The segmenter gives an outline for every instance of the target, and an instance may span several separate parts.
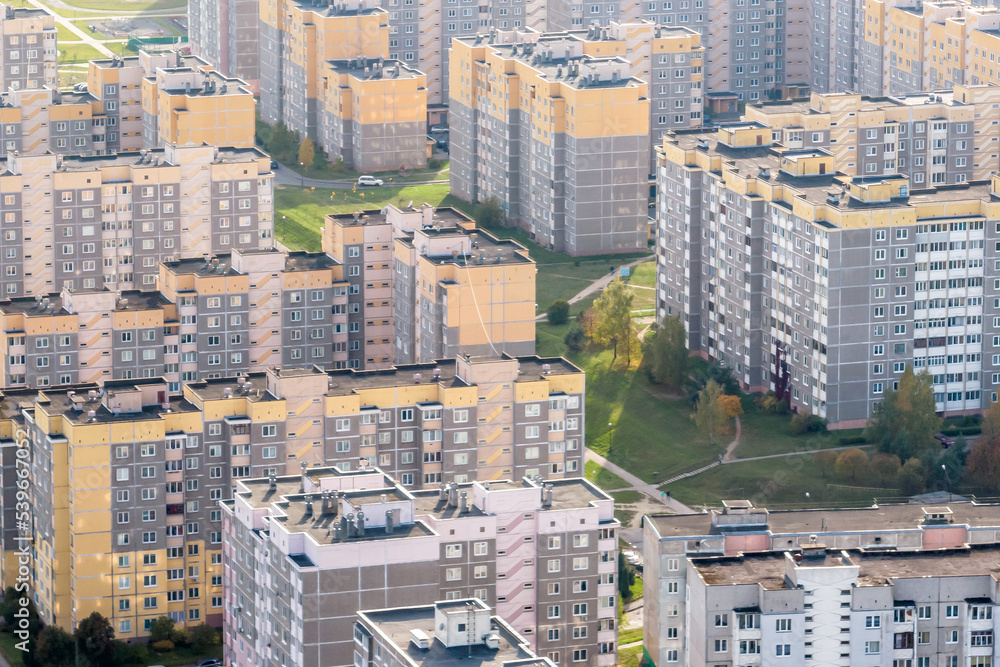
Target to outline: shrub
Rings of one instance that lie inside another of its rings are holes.
[[[156,651],[161,653],[170,651],[174,650],[175,646],[173,642],[169,640],[162,640],[152,644],[152,648]]]
[[[960,429],[955,427],[951,427],[942,429],[941,433],[947,436],[953,437],[961,434]]]
[[[548,322],[553,325],[561,325],[566,323],[569,318],[570,305],[567,300],[560,299],[553,302],[546,311]]]
[[[866,437],[858,435],[860,436],[844,436],[839,438],[838,441],[840,445],[847,446],[858,444],[863,444],[867,442]]]
[[[172,633],[170,639],[176,646],[187,646],[190,644],[188,631],[182,628],[175,628]]]
[[[564,343],[566,344],[568,351],[575,353],[582,351],[586,344],[586,333],[579,321],[574,321],[570,326],[564,338]]]
[[[206,653],[214,645],[219,643],[220,639],[219,631],[205,624],[201,624],[193,627],[189,631],[192,648],[199,653]]]
[[[802,435],[808,433],[818,433],[825,432],[827,428],[826,420],[816,415],[798,413],[791,418],[791,428],[794,435]]]
[[[961,429],[961,435],[978,435],[982,433],[982,426],[970,426]]]
[[[438,170],[444,167],[445,161],[441,159],[436,158],[432,158],[427,160],[427,167],[434,170]]]

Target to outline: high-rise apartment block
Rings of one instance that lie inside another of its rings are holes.
[[[284,368],[371,369],[465,355],[533,355],[535,347],[535,265],[521,245],[475,230],[472,221],[456,211],[425,206],[404,211],[390,205],[383,211],[328,216],[323,238],[327,253],[284,252],[254,246],[243,237],[257,238],[247,215],[212,231],[212,248],[233,247],[233,251],[185,259],[163,258],[159,245],[184,239],[170,234],[147,248],[146,238],[114,249],[127,248],[133,266],[146,268],[139,281],[145,290],[116,290],[110,282],[100,287],[66,287],[62,290],[0,300],[0,319],[9,335],[0,338],[0,387],[44,387],[116,379],[164,377],[171,395],[181,393],[182,382],[241,374],[274,366]]]
[[[770,511],[746,501],[723,501],[723,509],[695,515],[657,515],[644,517],[644,574],[655,593],[645,599],[644,645],[654,664],[706,667],[723,664],[744,665],[973,665],[979,667],[997,664],[994,618],[1000,611],[993,570],[1000,550],[996,537],[1000,522],[1000,506],[960,501],[945,506],[893,505],[856,509]]]
[[[441,611],[475,597],[477,641],[463,644],[462,657],[473,651],[489,629],[487,604],[495,607],[497,615],[529,641],[534,652],[557,664],[613,666],[616,655],[616,607],[617,529],[613,499],[582,478],[544,481],[540,478],[441,485],[439,489],[411,492],[376,469],[346,473],[333,468],[303,468],[301,474],[240,481],[232,500],[223,502],[226,659],[236,667],[285,662],[306,667],[348,667],[366,644],[355,623],[355,612],[362,609],[437,604]],[[379,612],[359,617],[374,631],[389,617]],[[463,639],[474,631],[466,625]]]
[[[453,42],[450,110],[453,154],[452,190],[463,199],[476,202],[495,195],[504,206],[508,216],[529,230],[541,245],[574,255],[635,251],[646,246],[647,227],[649,124],[648,84],[631,75],[632,64],[623,56],[585,55],[580,41],[554,36],[551,51],[546,40],[524,44],[482,36]]]
[[[465,358],[379,371],[278,370],[187,383],[178,397],[161,377],[115,380],[57,388],[5,390],[0,401],[0,449],[5,475],[13,474],[16,428],[27,431],[31,461],[32,534],[36,539],[32,583],[44,621],[69,627],[95,610],[111,619],[119,637],[143,636],[150,621],[165,614],[179,622],[222,622],[222,523],[217,501],[230,497],[235,480],[298,472],[302,464],[335,465],[344,472],[380,464],[406,489],[435,488],[442,483],[499,482],[543,475],[571,498],[590,493],[581,506],[566,507],[559,489],[551,517],[568,531],[566,519],[595,511],[593,526],[614,520],[610,499],[576,478],[582,467],[584,373],[561,358]],[[109,347],[146,359],[144,351],[162,354],[163,345],[154,326],[154,337],[119,342],[116,334]],[[4,502],[2,518],[5,551],[16,561],[14,504]],[[516,611],[523,596],[535,593],[510,589],[511,618],[529,622]],[[115,320],[138,319],[146,326],[154,324],[144,313],[115,311]],[[523,498],[510,508],[511,535],[521,522]],[[522,554],[519,538],[509,554]],[[586,590],[596,593],[596,580]]]
[[[228,0],[221,2],[214,0],[192,0],[188,5],[188,23],[189,45],[192,51],[206,60],[226,76],[244,80],[255,94],[259,94],[259,60],[260,0]]]
[[[241,149],[170,145],[140,153],[99,156],[59,156],[51,153],[8,155],[6,172],[0,177],[3,267],[0,289],[6,298],[44,295],[64,289],[155,289],[160,261],[243,249],[268,248],[273,244],[272,174],[269,157],[255,148]]]
[[[940,142],[946,147],[935,151],[931,168],[952,169],[951,183],[929,188],[902,174],[848,176],[840,173],[833,153],[822,148],[788,148],[773,144],[773,128],[749,121],[712,130],[678,132],[664,141],[658,173],[657,242],[659,316],[681,316],[688,334],[688,349],[726,364],[745,388],[759,392],[774,389],[778,372],[787,383],[793,406],[827,418],[836,427],[864,426],[874,406],[908,366],[931,373],[938,411],[954,414],[979,413],[995,396],[1000,374],[1000,317],[996,311],[999,283],[992,279],[1000,230],[996,222],[1000,181],[967,183],[969,163],[959,166],[951,147],[979,143],[974,117],[968,123],[928,122],[884,126],[918,133],[904,141]]]
[[[422,667],[446,667],[464,660],[473,660],[487,667],[551,667],[555,663],[531,650],[525,637],[519,634],[499,616],[491,616],[491,608],[480,599],[448,600],[426,605],[359,611],[354,631],[362,663],[376,661],[406,663],[412,662]],[[574,656],[589,649],[574,649]],[[411,643],[417,648],[415,652],[410,647]]]
[[[11,5],[1,5],[0,11],[0,86],[4,92],[10,89],[19,90],[58,86],[57,67],[57,33],[54,16],[45,9],[18,7]]]

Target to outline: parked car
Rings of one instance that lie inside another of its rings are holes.
[[[940,442],[943,448],[948,448],[955,443],[955,439],[945,435],[942,433],[938,433],[933,437]]]
[[[364,186],[372,186],[379,187],[383,185],[383,181],[370,175],[361,175],[357,181],[357,185]]]
[[[447,133],[450,129],[446,126],[434,125],[430,127],[430,133],[434,134],[435,133]]]
[[[84,82],[83,83],[79,83],[74,86],[73,90],[77,92],[88,92],[88,84]]]
[[[197,663],[196,667],[221,667],[221,663],[218,659],[212,658],[206,658]]]
[[[279,163],[275,160],[271,160],[270,164],[270,168],[273,170],[278,169],[279,165]]]

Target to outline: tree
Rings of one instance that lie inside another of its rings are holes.
[[[586,344],[586,333],[583,326],[577,321],[571,324],[564,338],[564,342],[569,352],[576,353],[581,352]]]
[[[618,590],[623,600],[630,598],[631,594],[631,588],[635,581],[636,573],[634,568],[627,562],[623,553],[619,552],[618,557]]]
[[[654,325],[650,333],[645,337],[643,359],[647,366],[650,378],[654,383],[663,384],[675,388],[680,388],[687,376],[689,365],[689,355],[686,344],[686,334],[684,326],[679,317],[665,317],[660,325]]]
[[[879,478],[881,486],[888,487],[895,482],[901,468],[901,461],[897,455],[880,452],[874,455],[871,460],[871,466]]]
[[[59,626],[49,625],[42,629],[37,638],[37,647],[34,656],[36,664],[48,667],[69,667],[74,664],[75,654],[73,637]]]
[[[149,642],[154,643],[165,640],[172,640],[175,627],[175,623],[171,618],[164,616],[154,619],[150,624],[149,633]]]
[[[478,226],[489,228],[495,228],[503,225],[507,217],[500,199],[491,195],[481,201],[474,211],[474,218]]]
[[[284,162],[290,162],[294,159],[296,147],[298,144],[298,139],[295,133],[288,129],[284,122],[279,122],[271,129],[270,139],[267,144],[268,151],[278,160]]]
[[[723,395],[718,398],[718,401],[724,413],[729,420],[743,414],[742,404],[740,399],[738,396],[728,395]]]
[[[189,638],[191,645],[195,652],[200,654],[208,652],[211,647],[219,643],[219,634],[217,630],[206,624],[200,624],[190,629],[189,634]]]
[[[896,485],[907,495],[915,495],[923,492],[926,485],[926,469],[923,463],[920,459],[914,457],[907,460],[903,465],[897,477]]]
[[[918,456],[934,442],[932,437],[940,430],[941,420],[936,413],[931,376],[926,373],[916,375],[909,366],[900,377],[898,389],[886,391],[884,400],[873,407],[873,415],[867,426],[865,434],[869,441],[877,443],[880,451],[896,454],[902,460]]]
[[[813,462],[820,468],[823,479],[827,478],[829,474],[835,467],[839,455],[838,451],[830,450],[816,452],[813,457]]]
[[[982,433],[973,447],[967,458],[966,476],[977,485],[996,491],[1000,486],[1000,403],[992,403],[982,423]]]
[[[554,325],[561,325],[566,323],[569,318],[570,305],[567,300],[559,299],[552,303],[546,311],[548,323]]]
[[[725,406],[719,399],[723,396],[721,386],[711,379],[706,386],[700,393],[696,405],[695,420],[699,430],[709,435],[711,443],[715,444],[715,435],[721,431],[728,421]]]
[[[95,667],[110,667],[114,664],[115,652],[114,630],[110,622],[97,611],[80,621],[74,634],[75,639],[82,655],[87,658],[88,662]]]
[[[847,479],[853,483],[857,480],[858,473],[862,472],[868,465],[869,461],[868,457],[863,450],[856,448],[852,448],[842,452],[838,457],[835,466],[835,470],[838,476]]]
[[[305,137],[299,145],[298,154],[298,162],[305,167],[312,167],[316,154],[314,145],[312,141],[309,137]]]
[[[610,366],[614,366],[620,349],[625,353],[627,366],[631,364],[631,355],[638,345],[638,338],[631,315],[634,294],[620,278],[615,278],[594,302],[593,307],[597,320],[592,339],[601,346],[613,345],[614,353]]]
[[[684,385],[685,394],[692,405],[696,402],[700,393],[711,379],[721,386],[724,394],[731,395],[739,395],[741,390],[738,382],[729,368],[716,361],[710,364],[696,366],[694,371],[689,376]]]

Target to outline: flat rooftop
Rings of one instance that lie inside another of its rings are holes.
[[[561,480],[545,480],[538,484],[525,480],[501,480],[491,481],[486,485],[489,492],[528,488],[540,489],[545,484],[552,484],[552,505],[541,511],[582,509],[591,506],[594,501],[607,501],[612,499],[595,486],[580,478],[573,478]],[[460,506],[449,506],[446,500],[439,500],[439,491],[432,489],[410,491],[414,499],[415,514],[433,516],[439,520],[457,517],[460,513]],[[468,492],[468,500],[471,508],[469,514],[480,515],[484,512],[478,507],[471,507],[473,483],[456,485],[460,493],[464,490]]]
[[[184,387],[189,390],[198,398],[203,401],[227,398],[226,392],[229,391],[231,398],[243,398],[252,402],[266,402],[278,400],[273,394],[265,390],[266,380],[264,372],[252,372],[240,377],[206,378],[199,381],[184,383]]]
[[[172,94],[183,94],[190,97],[208,97],[232,95],[252,95],[251,91],[246,87],[246,83],[240,79],[226,77],[214,69],[207,72],[200,67],[183,66],[185,67],[162,68],[163,72],[170,74],[182,74],[189,73],[193,76],[197,72],[205,75],[205,82],[211,85],[189,86],[179,85],[172,87],[164,87],[163,90]]]
[[[146,405],[139,411],[115,413],[105,407],[100,396],[91,398],[88,391],[71,385],[37,391],[37,407],[50,416],[60,415],[72,424],[97,423],[115,423],[139,421],[160,420],[166,413],[189,412],[199,412],[198,408],[182,397],[167,396],[164,404]],[[159,383],[166,389],[165,381],[158,379],[141,380],[122,380],[123,386],[134,386]],[[89,415],[91,411],[95,413],[93,417]]]
[[[207,261],[203,258],[187,258],[163,263],[168,270],[177,275],[219,276],[224,275],[228,276],[245,275],[232,267],[232,258],[230,254],[212,255],[211,261]]]
[[[436,226],[421,228],[420,233],[431,238],[447,238],[472,237],[474,244],[469,255],[460,254],[456,256],[450,254],[436,255],[422,255],[423,258],[438,265],[455,264],[462,266],[471,266],[493,264],[526,264],[535,262],[528,257],[528,250],[518,242],[508,239],[500,239],[481,229],[470,231],[460,227],[444,227]],[[416,235],[414,234],[396,239],[402,244],[410,247],[414,246]]]
[[[812,509],[767,511],[767,532],[776,535],[803,535],[832,533],[881,532],[921,528],[924,515],[923,506],[916,504],[895,504],[859,509]],[[646,515],[644,520],[652,523],[662,538],[692,538],[720,533],[712,525],[712,513],[700,514]],[[967,525],[974,528],[1000,526],[1000,504],[979,504],[968,502],[955,502],[947,504],[952,513],[953,525]],[[765,532],[758,527],[751,532]],[[767,508],[755,508],[763,513]]]
[[[881,586],[894,579],[910,579],[930,577],[989,576],[1000,580],[1000,547],[991,546],[924,552],[899,552],[869,553],[829,549],[819,558],[804,558],[794,564],[799,568],[853,566],[859,566],[858,586]],[[773,553],[702,559],[691,559],[692,564],[706,585],[736,585],[759,584],[765,589],[774,590],[792,588],[785,580],[787,561],[785,553]]]
[[[334,60],[328,61],[336,73],[348,75],[361,80],[413,79],[424,75],[420,71],[398,60],[390,59],[377,59],[371,58],[364,60],[359,58],[348,60]]]
[[[164,148],[147,149],[145,156],[137,152],[106,155],[65,155],[62,162],[64,171],[91,171],[105,167],[129,165],[166,166],[176,166],[166,160]],[[266,154],[255,148],[218,147],[216,162],[227,163],[244,163],[268,159]]]
[[[686,150],[705,150],[698,147],[700,142],[707,142],[707,152],[723,157],[723,170],[735,169],[741,174],[756,177],[761,169],[770,170],[769,182],[788,185],[807,202],[818,205],[822,204],[841,210],[857,210],[911,207],[918,204],[970,200],[990,200],[992,196],[989,183],[970,183],[959,185],[948,185],[919,190],[911,189],[908,197],[870,203],[858,201],[844,193],[837,204],[828,202],[828,194],[834,192],[841,193],[843,184],[850,181],[851,177],[838,173],[812,176],[795,176],[781,171],[782,152],[786,152],[790,158],[800,158],[811,151],[787,150],[780,147],[756,146],[733,148],[718,141],[717,129],[700,129],[675,131],[668,135],[668,140]],[[755,127],[756,124],[744,123],[733,127]],[[887,179],[892,175],[885,175],[874,180]],[[811,150],[815,154],[819,154],[819,150]]]
[[[17,297],[9,299],[0,300],[0,313],[11,314],[19,313],[28,317],[41,317],[64,316],[72,313],[64,305],[63,300],[60,293],[50,293],[41,297],[49,299],[47,306],[44,300],[33,297]],[[158,292],[145,292],[137,290],[126,290],[117,294],[105,288],[90,290],[75,290],[72,294],[103,294],[109,297],[114,297],[113,309],[117,311],[135,311],[158,310],[170,302]]]
[[[355,213],[327,214],[324,220],[343,226],[362,226],[368,224],[388,224],[387,214],[384,209],[363,209]],[[432,224],[448,227],[454,227],[462,223],[473,223],[472,218],[452,207],[438,207],[434,209]],[[400,210],[405,214],[415,214],[419,212],[422,204],[418,204]]]
[[[449,648],[436,638],[435,606],[405,608],[358,612],[369,628],[379,633],[417,665],[426,664],[430,667],[476,667],[482,665],[500,665],[518,660],[518,667],[539,667],[548,664],[546,660],[539,658],[529,651],[523,641],[503,623],[494,623],[494,632],[499,638],[499,649],[491,649],[483,643]],[[422,630],[430,640],[430,649],[420,650],[409,640],[413,629]],[[456,601],[452,603],[437,603],[439,607],[446,605],[465,606],[468,602]]]

